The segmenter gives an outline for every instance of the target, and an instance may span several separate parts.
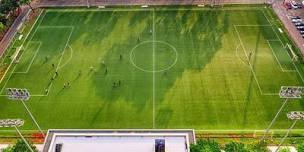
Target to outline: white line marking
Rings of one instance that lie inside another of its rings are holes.
[[[26,41],[28,37],[33,29],[33,26],[34,28],[37,22],[40,18],[40,17],[43,12],[43,10],[39,15],[37,19],[31,28],[24,40],[22,44],[20,45],[23,46],[23,45]],[[12,61],[6,70],[2,77],[0,81],[0,85],[1,84],[6,75],[13,63],[13,59]],[[45,14],[44,15],[41,20],[41,21],[38,26],[40,25],[44,18]],[[33,35],[34,35],[37,29],[36,27],[36,29]],[[32,35],[31,40],[33,37]],[[20,57],[21,59],[22,54]]]
[[[72,27],[67,41],[63,50],[61,56],[57,65],[56,71],[58,71],[59,68],[60,70],[60,65],[65,52],[70,40],[72,34],[74,30],[74,27]]]
[[[153,24],[152,22],[153,30],[152,28],[153,32],[152,36],[153,38],[153,54],[152,56],[153,60],[152,58],[153,62],[152,60],[153,68],[153,89],[152,87],[153,92],[152,99],[153,97],[152,101],[153,99],[153,128],[157,127],[155,125],[155,42],[154,44],[155,38],[155,11],[153,8]]]
[[[12,39],[13,38],[14,38],[18,32],[18,31],[20,28],[20,27],[24,25],[26,21],[25,20],[27,19],[23,18],[22,19],[22,23],[18,25],[17,30],[13,35]],[[32,11],[28,11],[25,16],[28,17],[29,17],[29,13]],[[6,51],[10,46],[11,45],[8,45],[5,50]],[[38,17],[39,18],[41,14],[43,11],[41,12],[40,13]],[[2,55],[1,53],[0,58],[2,58],[3,54]],[[34,24],[32,25],[36,25],[35,24],[37,20],[36,20]]]
[[[9,77],[6,81],[0,92],[1,95],[3,91],[8,82],[11,78],[12,74],[13,76],[14,71],[16,68],[16,66],[15,66],[12,71]]]
[[[272,50],[273,55],[275,58],[280,68],[283,72],[298,72],[295,70],[287,70],[283,68],[281,64],[274,51],[271,45],[269,40],[267,40],[267,44],[269,45],[271,52]],[[272,39],[271,41],[273,41]],[[278,39],[277,41],[279,41]],[[292,62],[291,60],[290,62]]]
[[[60,61],[61,63],[62,58],[67,47],[71,36],[74,30],[74,26],[41,26],[43,28],[69,28],[73,29],[71,30],[68,38],[62,53],[61,56],[59,63],[57,64],[56,71],[61,68],[60,65]],[[0,92],[1,95],[0,96],[5,96],[7,95],[3,95],[3,91],[7,84],[9,80],[10,80],[13,73],[18,73],[20,72],[15,72],[16,66],[15,66],[10,76],[7,80],[3,87],[2,88]],[[48,96],[51,88],[53,84],[53,82],[51,82],[51,83],[47,89],[49,90],[47,94],[42,94],[30,95],[34,97],[35,96],[39,97]],[[27,46],[28,48],[28,44],[31,43],[31,39],[33,38],[36,33],[37,29],[40,28],[40,24],[39,24],[37,28],[35,30],[35,32],[34,32],[32,37],[31,37],[30,41],[27,42]],[[21,60],[23,54],[20,57]],[[21,74],[25,74],[27,73],[23,73]],[[43,18],[45,16],[44,14]],[[41,23],[43,21],[39,22]],[[42,43],[41,41],[40,43]]]
[[[35,118],[32,114],[30,110],[29,110],[27,106],[23,100],[21,100],[22,103],[27,111],[31,118],[38,128],[39,130],[43,135],[44,136],[45,136],[41,128],[37,122]]]
[[[69,44],[68,46],[70,49],[71,54],[69,58],[67,59],[65,63],[59,66],[58,69],[60,69],[64,67],[64,66],[68,64],[73,57],[73,52],[74,52],[71,46]]]
[[[32,58],[30,63],[25,72],[13,72],[16,73],[20,73],[24,74],[28,73],[28,72],[30,69],[39,51],[42,44],[41,42],[36,42],[32,41],[31,43],[39,43],[39,45],[35,52],[34,57]]]
[[[246,66],[250,66],[244,61],[243,61],[238,52],[238,50],[241,46],[241,44],[240,44],[238,45],[237,45],[235,53],[236,53],[236,57],[240,59],[239,60]]]
[[[245,50],[246,50],[242,40],[240,36],[239,32],[236,25],[235,27],[234,25],[234,28],[237,34],[239,40],[243,49],[244,54],[245,54],[248,61],[249,66],[251,70],[255,80],[258,86],[260,93],[260,94],[265,95],[272,95],[270,96],[274,95],[278,95],[278,93],[263,93],[263,92],[260,85],[255,73],[255,72],[248,56]]]
[[[264,27],[262,26],[267,27],[273,26],[270,24],[261,25],[253,24],[249,24],[243,25],[239,24],[241,25],[235,24],[235,26],[242,27]]]
[[[273,26],[275,26],[277,25],[272,25],[271,23],[267,16],[263,10],[261,10],[263,13],[264,17],[268,20],[269,24],[271,24],[272,26],[271,26],[273,31],[280,42],[281,42],[282,46],[283,48],[284,46],[283,41],[281,39],[278,35]],[[304,83],[304,79],[298,69],[294,62],[291,63],[293,64],[295,68],[303,83]],[[288,54],[291,60],[292,60],[292,57]]]

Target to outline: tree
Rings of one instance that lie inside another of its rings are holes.
[[[300,152],[304,152],[304,140],[303,142],[297,145],[297,151]]]
[[[281,149],[277,152],[291,152],[289,148],[282,148],[284,149]]]
[[[5,27],[3,23],[1,21],[0,24],[0,34]]]
[[[23,140],[18,140],[15,145],[7,147],[8,148],[3,149],[3,152],[31,152],[31,149],[30,151],[26,144]],[[38,151],[34,145],[29,142],[28,142],[33,150],[35,151],[33,152],[38,152]]]
[[[19,9],[19,5],[17,0],[3,0],[1,1],[0,2],[0,14],[3,14],[8,15],[9,13],[15,11],[18,7]]]
[[[190,148],[191,152],[221,152],[220,147],[218,143],[212,140],[199,140],[198,139],[197,144],[192,144]]]
[[[267,149],[267,143],[265,142],[260,142],[256,143],[253,143],[249,145],[249,151],[252,152],[269,152],[269,149]]]
[[[33,12],[34,10],[31,5],[31,1],[33,0],[20,0],[19,3],[20,6],[24,5],[28,5]]]
[[[249,152],[249,151],[245,146],[243,143],[231,142],[225,145],[225,152]]]

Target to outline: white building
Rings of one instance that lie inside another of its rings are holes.
[[[159,149],[164,149],[167,152],[190,152],[190,143],[195,143],[195,136],[193,130],[49,130],[45,141],[44,146],[43,152],[157,152],[159,140],[163,142],[163,147]]]

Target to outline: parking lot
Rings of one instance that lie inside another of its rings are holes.
[[[283,23],[290,36],[296,44],[297,46],[301,51],[303,57],[304,51],[304,39],[302,33],[301,35],[301,31],[304,31],[304,8],[302,3],[301,0],[294,1],[301,7],[299,8],[288,7],[288,4],[292,2],[293,1],[286,0],[282,0],[280,1],[276,1],[273,3],[273,7],[276,13],[279,17],[280,19]]]

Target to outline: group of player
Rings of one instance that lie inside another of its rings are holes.
[[[115,88],[121,86],[121,80],[116,81],[118,82],[113,82],[113,86],[111,87]],[[58,76],[59,74],[57,70],[58,69],[56,69],[53,76],[51,77],[51,81],[55,80]],[[108,67],[106,65],[105,61],[102,61],[102,64],[105,68],[105,75],[109,74],[108,73]],[[69,82],[67,82],[63,84],[63,89],[67,88],[71,86],[71,83]],[[89,69],[90,72],[96,72],[96,70],[94,66],[90,66]],[[82,74],[82,71],[80,70],[79,69],[78,76],[79,78]],[[46,56],[45,58],[45,62],[48,62],[49,56]],[[55,69],[56,68],[55,64],[51,64],[52,69]],[[120,62],[123,58],[123,57],[120,53],[119,58]],[[47,88],[45,91],[45,94],[48,94],[49,90]]]
[[[121,80],[116,81],[118,82],[113,82],[112,88],[116,88],[121,86]]]
[[[6,91],[9,99],[12,100],[29,100],[30,96],[29,91],[26,89],[9,88],[8,88],[7,87]]]

